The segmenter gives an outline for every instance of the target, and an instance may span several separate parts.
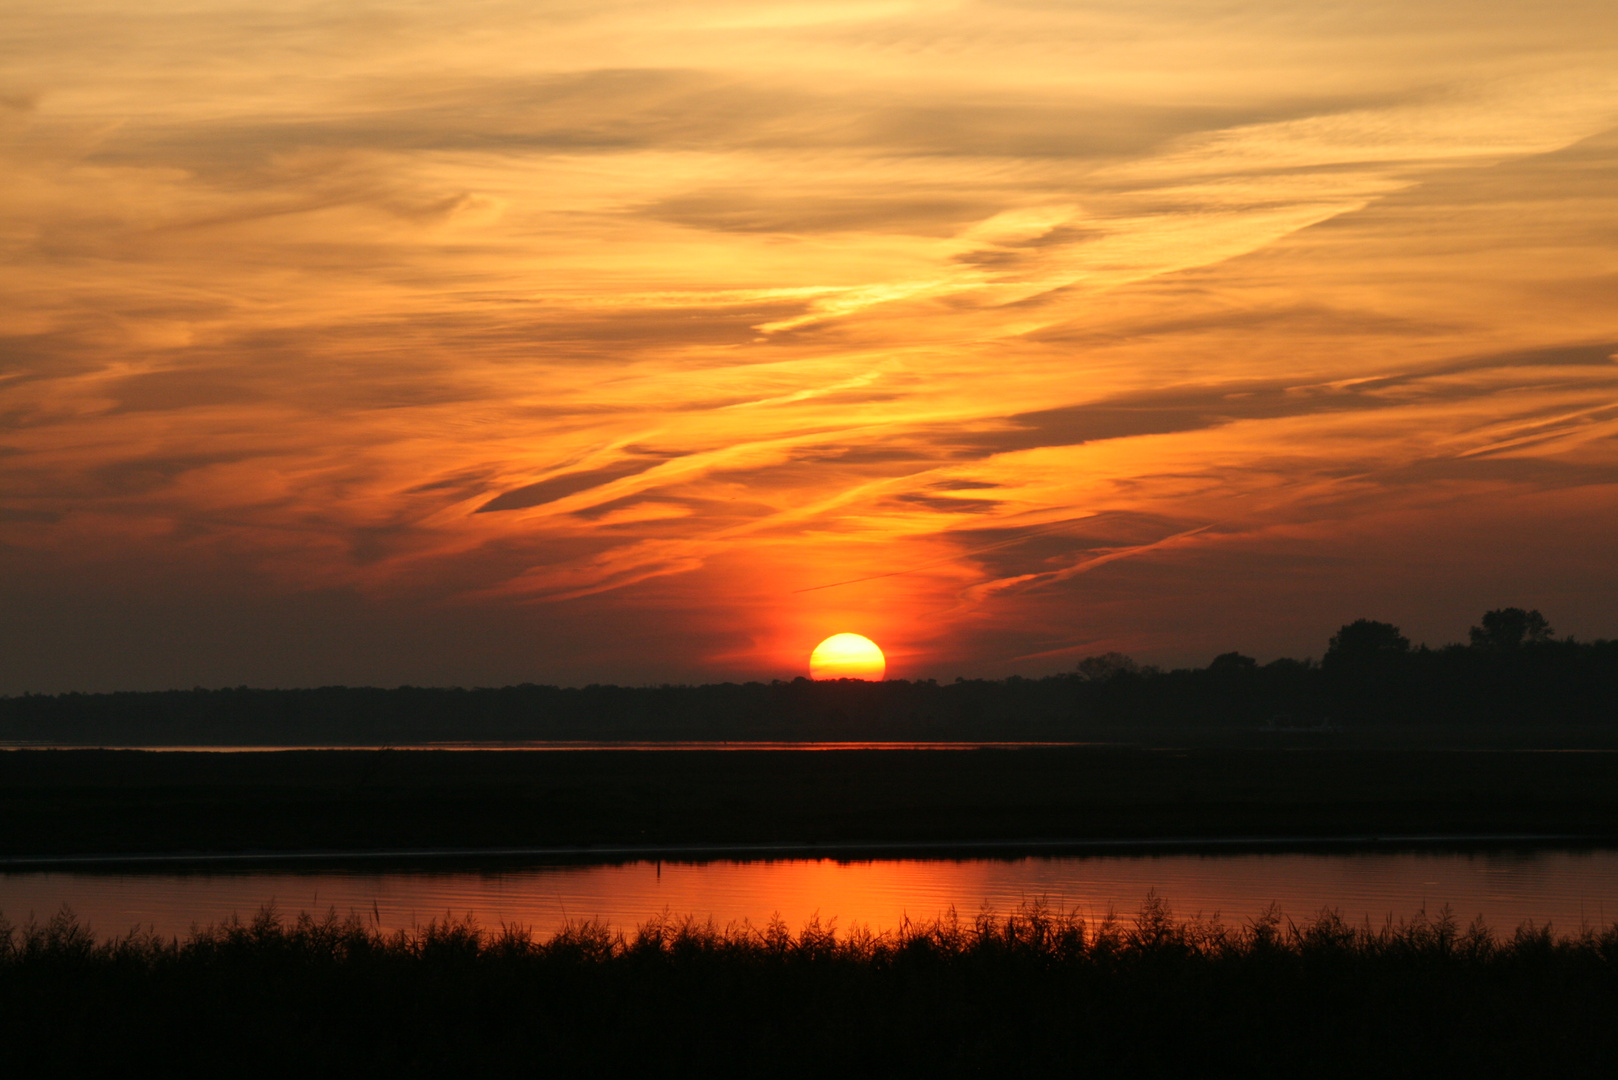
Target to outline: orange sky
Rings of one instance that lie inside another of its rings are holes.
[[[1110,649],[1162,664],[1203,664],[1217,651],[1317,656],[1336,626],[1360,615],[1395,621],[1416,640],[1453,641],[1489,606],[1539,606],[1561,633],[1618,636],[1618,8],[1603,2],[1357,3],[429,3],[24,2],[0,14],[0,692],[237,684],[703,681],[800,675],[820,637],[854,630],[884,646],[891,677],[1042,674]]]

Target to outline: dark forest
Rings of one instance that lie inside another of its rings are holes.
[[[1464,644],[1416,648],[1391,624],[1364,619],[1342,626],[1319,661],[1282,658],[1266,664],[1232,651],[1203,667],[1160,671],[1117,654],[1088,657],[1069,673],[1033,679],[859,682],[787,681],[634,687],[519,685],[499,688],[339,687],[287,690],[237,688],[95,694],[33,695],[0,699],[0,740],[51,744],[360,745],[469,741],[576,740],[1076,740],[1129,728],[1178,727],[1302,731],[1418,725],[1606,724],[1618,718],[1618,641],[1558,639],[1539,612],[1507,608],[1487,612]]]

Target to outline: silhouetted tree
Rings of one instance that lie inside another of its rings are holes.
[[[1132,675],[1140,672],[1140,667],[1132,658],[1117,652],[1109,652],[1104,654],[1087,657],[1079,661],[1076,667],[1078,674],[1086,680],[1096,682],[1105,682],[1122,675]]]
[[[1342,627],[1330,640],[1323,662],[1326,666],[1338,666],[1345,662],[1361,662],[1381,660],[1405,654],[1410,650],[1410,641],[1401,634],[1398,627],[1392,624],[1366,619],[1359,619]]]
[[[1411,654],[1409,641],[1394,624],[1365,619],[1359,619],[1342,627],[1331,639],[1321,663],[1329,698],[1326,714],[1337,721],[1382,722],[1408,717],[1412,703],[1409,684],[1414,661],[1419,662],[1419,654]]]
[[[1473,627],[1468,631],[1472,648],[1495,651],[1519,648],[1522,644],[1546,642],[1552,640],[1553,630],[1539,610],[1525,611],[1518,607],[1490,610],[1481,617],[1482,625]]]
[[[1239,676],[1256,672],[1258,667],[1256,659],[1236,652],[1227,652],[1215,657],[1206,669],[1212,674],[1220,676]]]

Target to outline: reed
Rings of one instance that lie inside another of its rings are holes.
[[[44,922],[0,923],[0,1036],[11,1059],[39,1074],[112,1067],[149,1053],[177,1066],[432,1075],[483,1068],[562,1071],[652,1069],[674,1074],[821,1075],[832,1069],[882,1075],[974,1075],[1020,1069],[1127,1070],[1133,1076],[1184,1076],[1237,1068],[1249,1075],[1605,1076],[1618,1061],[1618,924],[1563,934],[1531,924],[1501,936],[1476,922],[1464,926],[1449,912],[1353,925],[1328,909],[1298,923],[1276,909],[1243,924],[1176,916],[1164,900],[1151,895],[1134,916],[1090,918],[1034,902],[1010,913],[909,921],[887,933],[815,920],[795,931],[781,922],[729,925],[666,913],[629,931],[576,920],[549,934],[449,917],[407,930],[383,931],[372,913],[285,916],[271,908],[174,938],[138,931],[102,938],[65,910]]]

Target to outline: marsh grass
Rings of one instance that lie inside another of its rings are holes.
[[[780,920],[725,926],[668,912],[629,931],[573,920],[552,934],[449,917],[406,930],[383,931],[374,913],[284,916],[272,908],[172,938],[139,931],[101,938],[66,910],[42,922],[0,923],[0,1033],[12,1061],[29,1063],[29,1075],[107,1068],[150,1054],[177,1068],[275,1072],[296,1068],[405,1076],[491,1070],[524,1073],[648,1070],[668,1075],[1000,1075],[1029,1070],[1126,1075],[1498,1076],[1607,1075],[1618,1061],[1618,924],[1563,935],[1529,923],[1504,936],[1445,912],[1353,925],[1329,910],[1297,923],[1275,908],[1243,924],[1180,916],[1151,894],[1134,916],[1090,918],[1032,902],[1008,914],[947,915],[882,932],[815,919],[794,931]]]

